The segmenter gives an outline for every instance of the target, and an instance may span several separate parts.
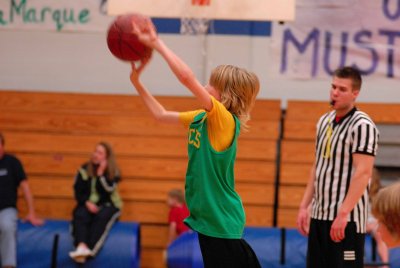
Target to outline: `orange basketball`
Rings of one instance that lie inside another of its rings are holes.
[[[126,14],[117,17],[111,24],[108,30],[107,37],[107,44],[109,49],[114,56],[121,60],[126,61],[137,61],[142,59],[146,57],[150,57],[152,53],[152,48],[148,47],[140,42],[137,37],[133,32],[133,28],[132,23],[134,23],[140,28],[146,27],[146,21],[148,17],[138,14]]]

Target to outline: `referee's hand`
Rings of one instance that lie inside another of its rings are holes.
[[[300,233],[305,236],[308,236],[309,232],[309,223],[310,219],[308,211],[308,209],[302,208],[300,208],[299,211],[297,219],[297,228]]]
[[[335,242],[339,242],[343,240],[345,237],[345,231],[347,224],[347,216],[346,216],[339,214],[338,215],[333,222],[331,227],[330,234],[331,239]]]

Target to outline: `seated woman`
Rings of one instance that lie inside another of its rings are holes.
[[[375,217],[378,221],[378,230],[383,240],[389,248],[400,247],[400,183],[395,183],[391,185],[380,190],[377,194],[373,200],[372,208],[372,212]]]
[[[94,257],[102,246],[105,239],[111,227],[120,215],[120,210],[122,206],[122,202],[118,193],[117,185],[120,180],[119,171],[113,151],[110,145],[104,142],[101,142],[97,144],[90,160],[79,169],[75,179],[74,188],[75,197],[77,205],[73,212],[72,229],[72,234],[76,249],[69,254],[77,263],[84,263],[88,257]]]

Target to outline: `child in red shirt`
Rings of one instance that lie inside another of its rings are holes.
[[[183,220],[189,216],[189,211],[185,203],[183,191],[178,189],[174,189],[168,192],[168,196],[167,203],[170,208],[168,221],[169,225],[169,238],[168,245],[172,243],[178,236],[189,229],[184,223]]]

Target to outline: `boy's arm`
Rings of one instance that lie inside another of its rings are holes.
[[[175,240],[177,236],[176,229],[176,222],[171,222],[169,225],[168,243],[168,246]]]
[[[174,111],[167,111],[152,95],[144,86],[139,79],[139,72],[144,68],[142,67],[137,70],[133,62],[132,65],[131,81],[134,86],[144,102],[152,114],[158,121],[166,123],[179,123],[179,113]]]
[[[210,95],[203,85],[198,81],[190,67],[185,63],[171,50],[162,42],[159,38],[157,44],[155,48],[163,57],[167,62],[170,68],[181,83],[186,87],[193,93],[200,103],[202,108],[208,111],[211,111],[213,106]]]
[[[198,81],[193,72],[186,63],[185,63],[159,39],[151,22],[148,18],[147,25],[147,31],[140,30],[133,22],[133,31],[138,37],[141,42],[150,47],[158,51],[168,64],[170,68],[181,83],[189,89],[195,96],[199,100],[202,107],[210,112],[213,106],[210,95],[203,85]]]

